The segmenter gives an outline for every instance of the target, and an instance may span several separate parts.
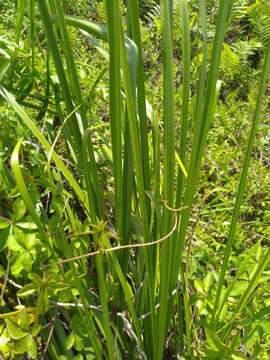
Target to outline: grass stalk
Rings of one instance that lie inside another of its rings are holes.
[[[164,0],[162,3],[162,20],[163,42],[163,95],[164,147],[164,158],[163,193],[164,199],[169,206],[173,207],[174,201],[174,188],[175,166],[175,111],[174,96],[175,92],[173,74],[173,33],[172,29],[173,19],[172,5],[170,1]],[[160,299],[159,326],[158,337],[159,339],[156,358],[161,359],[163,355],[165,339],[167,331],[169,315],[168,298],[169,291],[171,263],[171,244],[167,242],[161,247],[160,274]],[[171,227],[172,221],[172,213],[169,209],[165,208],[163,216],[163,234],[167,233]]]
[[[182,214],[176,243],[174,251],[172,282],[176,283],[178,273],[182,263],[182,255],[185,243],[185,239],[194,196],[205,146],[208,132],[214,112],[214,108],[217,100],[217,80],[223,42],[225,36],[227,21],[229,14],[228,12],[230,7],[229,1],[220,0],[219,11],[216,26],[216,30],[211,60],[210,68],[207,80],[207,87],[205,97],[204,108],[202,118],[201,129],[196,134],[198,138],[193,140],[192,145],[190,163],[188,174],[187,183],[184,194],[183,206],[187,207]]]
[[[188,128],[189,114],[190,88],[191,76],[190,72],[191,64],[191,50],[190,35],[189,16],[188,5],[186,0],[180,2],[181,21],[182,29],[182,46],[183,68],[183,86],[181,120],[181,127],[180,140],[179,155],[184,167],[187,167],[187,142]],[[177,186],[176,203],[176,207],[180,206],[184,183],[185,178],[182,173],[180,168],[178,172]]]
[[[108,25],[110,57],[110,112],[111,128],[112,146],[113,162],[113,168],[115,183],[115,198],[116,220],[117,227],[119,230],[120,236],[124,236],[122,221],[122,188],[123,184],[122,179],[122,138],[121,133],[122,127],[121,112],[122,114],[121,105],[121,76],[120,55],[119,40],[121,32],[120,25],[119,0],[113,1],[106,0],[107,20]],[[124,242],[124,237],[120,240]]]

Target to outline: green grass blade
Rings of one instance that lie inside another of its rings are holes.
[[[185,238],[191,211],[191,207],[197,184],[200,167],[204,151],[209,128],[213,115],[213,109],[214,109],[217,97],[217,80],[223,42],[225,35],[229,8],[230,8],[229,1],[220,0],[219,11],[216,27],[216,30],[214,44],[212,52],[211,63],[207,81],[208,81],[206,94],[201,128],[199,133],[197,134],[198,138],[197,140],[193,139],[193,143],[197,141],[198,147],[192,146],[191,158],[188,173],[187,185],[185,191],[183,206],[187,206],[186,210],[184,210],[181,219],[174,255],[172,281],[176,282],[180,264],[185,243]]]
[[[175,122],[174,95],[173,64],[173,44],[172,27],[173,19],[171,2],[167,0],[162,0],[162,7],[163,55],[163,94],[164,128],[164,186],[164,199],[169,206],[173,207],[174,201],[174,188],[175,166]],[[168,319],[170,311],[167,298],[169,293],[169,289],[171,270],[171,243],[167,242],[162,245],[160,265],[160,303],[158,336],[159,340],[157,350],[157,360],[163,357],[164,346],[168,323]],[[172,222],[172,212],[165,207],[164,214],[163,235],[169,232]]]
[[[121,132],[122,128],[121,111],[121,67],[119,41],[121,32],[120,21],[119,0],[112,1],[106,0],[107,20],[108,25],[110,57],[110,77],[109,81],[110,91],[110,110],[111,132],[112,143],[113,167],[115,186],[115,197],[116,219],[117,227],[122,237],[123,236],[122,221],[123,223],[122,214],[122,171],[122,141]]]
[[[39,8],[40,14],[45,30],[47,37],[48,43],[55,65],[57,73],[63,94],[63,96],[68,113],[72,113],[74,109],[72,98],[69,88],[68,82],[65,73],[61,55],[59,50],[50,15],[46,2],[42,0],[37,0]],[[78,157],[81,147],[81,132],[79,127],[77,121],[75,114],[72,115],[73,120],[70,124],[65,130],[68,142],[72,149],[75,156]]]
[[[139,11],[138,0],[127,0],[128,15],[128,19],[131,25],[131,38],[135,43],[137,47],[138,53],[137,85],[138,111],[140,122],[140,131],[142,151],[142,156],[144,176],[144,181],[145,189],[148,190],[150,189],[150,179],[149,158],[148,135],[147,115],[146,108],[145,81],[144,67],[143,63],[142,50],[142,45],[140,28],[139,15]]]
[[[182,45],[183,67],[183,87],[181,119],[181,130],[180,139],[179,156],[184,166],[187,167],[187,135],[188,131],[189,111],[190,85],[191,76],[190,72],[191,64],[191,52],[190,35],[189,16],[188,5],[186,0],[180,1],[181,11],[182,37]],[[180,204],[184,183],[184,177],[180,168],[178,174],[177,186],[176,203],[177,208]]]

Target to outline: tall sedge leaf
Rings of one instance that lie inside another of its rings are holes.
[[[163,43],[163,109],[164,113],[163,117],[164,121],[164,172],[163,176],[164,188],[164,199],[169,206],[173,207],[174,201],[174,188],[175,166],[175,122],[174,97],[173,60],[173,37],[172,33],[173,15],[172,6],[171,2],[167,0],[162,0],[162,21]],[[157,359],[161,359],[163,355],[165,339],[168,323],[169,309],[167,306],[167,300],[169,289],[171,265],[171,244],[167,242],[161,247],[160,278],[160,299],[159,326],[158,337],[159,339],[157,351]],[[168,233],[172,223],[172,212],[165,207],[164,213],[163,234]]]
[[[121,34],[120,23],[120,16],[119,1],[117,0],[113,1],[107,0],[105,1],[107,14],[108,32],[110,55],[110,79],[109,83],[110,89],[110,111],[111,133],[112,143],[113,167],[115,186],[115,196],[116,200],[115,204],[116,214],[116,222],[118,230],[121,232],[122,226],[122,218],[121,214],[122,202],[122,141],[121,132],[122,128],[121,113],[122,113],[121,106],[121,77],[120,70],[121,72],[120,51],[119,42]]]
[[[62,58],[59,50],[56,37],[54,32],[53,25],[47,5],[46,1],[41,0],[37,0],[42,21],[43,21],[44,26],[47,37],[48,45],[50,49],[55,65],[57,73],[63,94],[63,96],[67,110],[69,114],[73,112],[74,108],[72,98],[69,87],[66,75],[64,69]],[[80,152],[81,146],[81,133],[80,128],[78,124],[77,119],[75,113],[72,116],[73,121],[69,122],[68,126],[65,129],[66,136],[69,144],[72,151],[73,157],[77,158]]]
[[[130,135],[131,144],[135,168],[136,181],[139,204],[140,215],[142,222],[142,239],[139,241],[146,242],[150,241],[149,221],[145,190],[143,178],[143,172],[142,155],[139,132],[137,123],[136,104],[136,91],[134,75],[134,70],[136,69],[137,61],[137,49],[135,44],[131,40],[126,38],[126,44],[124,41],[124,37],[122,32],[120,41],[121,57],[123,73],[123,81],[126,98],[126,102]],[[151,309],[154,309],[154,293],[153,264],[151,256],[151,252],[147,249],[143,249],[146,259],[147,279],[148,296],[147,301]],[[155,331],[155,313],[151,317],[151,330],[150,337]]]
[[[138,0],[127,2],[128,35],[133,40],[136,45],[137,55],[136,73],[133,76],[136,97],[136,101],[138,104],[138,113],[139,127],[138,127],[140,138],[144,185],[146,201],[148,220],[150,220],[150,198],[146,196],[146,194],[150,189],[150,158],[148,140],[148,129],[146,107],[145,84],[145,79],[142,52],[142,42],[141,37]],[[152,247],[145,250],[139,250],[137,264],[144,264],[145,260],[144,259],[146,252],[146,262],[145,271],[140,272],[142,276],[141,280],[142,282],[146,272],[148,277],[148,288],[142,291],[141,299],[141,309],[147,311],[151,303],[150,308],[154,307],[154,276],[155,268],[153,258],[155,251]],[[154,313],[150,318],[146,320],[144,324],[145,330],[145,345],[149,356],[153,357],[156,346],[156,318]]]
[[[182,0],[180,3],[181,18],[182,32],[182,46],[183,68],[183,91],[182,98],[181,121],[181,127],[180,140],[179,155],[182,162],[186,168],[187,162],[187,135],[188,131],[189,111],[190,84],[191,75],[190,73],[191,63],[191,52],[190,35],[189,16],[188,5],[186,0]],[[181,170],[179,168],[177,186],[176,203],[176,207],[178,207],[180,203],[183,189],[184,181],[184,177]]]
[[[85,105],[82,96],[72,49],[69,38],[67,29],[65,16],[62,5],[59,0],[52,0],[56,14],[56,21],[61,31],[62,39],[62,46],[66,61],[68,69],[68,74],[71,91],[73,100],[78,107],[78,109],[75,113],[79,128],[81,133],[84,134],[86,129],[88,125],[86,114]],[[85,166],[83,170],[84,172],[84,177],[90,176],[92,180],[87,182],[90,186],[89,191],[93,192],[96,199],[95,204],[96,210],[100,218],[102,210],[100,205],[101,203],[100,199],[101,199],[99,179],[98,177],[94,152],[91,140],[86,142],[87,147],[82,146],[81,151],[83,158],[87,158],[89,155],[89,162],[82,161]],[[88,167],[90,168],[90,172],[88,171]]]
[[[71,88],[72,96],[75,102],[75,106],[80,106],[77,112],[81,115],[77,117],[77,121],[80,128],[82,134],[87,126],[87,122],[85,114],[85,107],[81,93],[80,86],[73,54],[68,33],[66,25],[65,15],[60,0],[53,0],[53,2],[56,14],[56,22],[59,26],[61,32],[62,42],[61,46],[63,50],[65,57],[67,65],[68,70],[67,75],[69,78],[69,83]]]
[[[136,96],[135,92],[136,90],[134,86],[133,75],[136,68],[137,60],[137,52],[136,45],[130,40],[126,38],[127,43],[125,47],[125,44],[123,34],[121,34],[120,42],[121,56],[123,74],[123,78],[124,88],[126,96],[126,102],[128,117],[131,141],[137,182],[137,188],[140,205],[143,227],[143,241],[148,241],[149,237],[148,220],[148,216],[146,204],[145,191],[143,177],[142,155],[140,141],[139,133],[137,123],[136,101],[135,100]],[[125,50],[127,49],[131,50],[128,52]]]
[[[196,105],[194,113],[194,119],[192,141],[192,147],[193,151],[192,152],[193,156],[191,162],[194,161],[194,157],[197,151],[199,145],[201,128],[202,128],[203,114],[205,94],[206,90],[207,68],[207,62],[208,58],[207,47],[208,47],[207,40],[207,8],[205,0],[199,0],[199,13],[201,22],[202,42],[202,60],[199,69],[199,79],[197,84],[196,93]]]
[[[128,18],[131,25],[131,37],[134,41],[137,47],[138,53],[137,81],[137,86],[138,108],[140,123],[140,131],[142,151],[142,156],[144,175],[145,189],[148,190],[150,189],[150,180],[149,157],[148,134],[147,116],[146,107],[145,82],[145,78],[143,61],[142,50],[142,44],[140,28],[139,15],[139,7],[138,0],[127,0]]]
[[[225,35],[228,16],[229,17],[230,1],[221,0],[219,6],[219,11],[216,26],[215,38],[213,47],[209,73],[207,79],[207,87],[205,97],[201,126],[197,141],[193,138],[189,171],[185,191],[183,205],[187,207],[182,216],[179,228],[177,244],[175,248],[173,264],[172,282],[176,283],[179,266],[181,266],[182,254],[185,243],[185,238],[190,215],[191,211],[191,207],[197,183],[201,162],[205,147],[209,127],[214,113],[213,111],[217,98],[217,81],[223,43]],[[193,145],[198,143],[198,147]]]
[[[69,71],[69,75],[72,93],[74,99],[80,107],[78,122],[81,120],[80,130],[83,135],[82,157],[83,161],[84,176],[87,186],[87,192],[91,206],[92,220],[94,224],[98,224],[98,219],[101,218],[101,200],[98,177],[96,167],[95,158],[92,145],[88,131],[85,135],[85,129],[87,125],[87,121],[85,111],[75,64],[66,26],[66,22],[62,6],[58,0],[54,0],[53,2],[56,14],[56,22],[58,23],[61,30],[62,38],[62,45],[65,55]],[[102,258],[98,255],[96,262],[101,302],[103,310],[103,324],[108,352],[107,354],[109,359],[113,359],[114,355],[112,334],[110,326],[110,322],[108,306],[108,294],[106,291],[105,272]],[[93,241],[98,245],[99,237]],[[120,64],[119,67],[120,72]]]

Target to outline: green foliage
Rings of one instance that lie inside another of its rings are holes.
[[[100,1],[20,0],[14,3],[0,0],[0,13],[4,15],[0,25],[0,278],[0,354],[5,359],[41,358],[56,359],[160,359],[187,358],[227,359],[267,358],[270,349],[269,308],[269,238],[269,135],[268,107],[269,93],[266,81],[270,68],[269,1],[181,0]]]

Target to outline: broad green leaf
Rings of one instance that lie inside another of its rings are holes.
[[[263,329],[265,332],[265,333],[270,334],[270,324],[269,320],[260,320],[259,324]]]
[[[203,281],[204,289],[207,294],[208,292],[209,291],[213,281],[213,274],[212,272],[208,272],[205,277]]]
[[[29,327],[32,321],[32,317],[30,313],[29,315],[25,310],[23,310],[19,312],[17,319],[17,321],[19,325],[23,331],[27,331],[28,333]]]
[[[0,230],[7,228],[11,223],[12,222],[8,219],[4,217],[1,217],[0,215]]]
[[[42,314],[46,313],[49,305],[48,292],[47,288],[42,288],[39,294],[37,304],[38,310],[40,314]]]
[[[11,273],[15,276],[19,275],[21,271],[30,271],[32,266],[32,258],[30,254],[26,252],[23,252],[17,256],[14,262],[11,266]]]
[[[80,354],[76,355],[73,359],[74,360],[84,360],[83,356]]]
[[[13,207],[13,217],[14,221],[16,221],[20,219],[24,216],[26,212],[26,208],[23,200],[21,199],[17,199],[14,204]]]
[[[1,326],[0,329],[1,333],[0,342],[0,352],[3,356],[4,355],[9,352],[9,345],[10,339],[7,335],[6,331],[3,331],[3,326]]]
[[[231,292],[230,291],[230,296],[234,297],[237,296],[241,295],[247,287],[248,283],[247,281],[238,281],[235,285]]]
[[[226,316],[228,312],[228,306],[229,308],[227,301],[222,307],[221,311],[220,309],[220,313],[219,317],[221,321],[224,321]]]
[[[87,354],[86,356],[86,360],[94,360],[95,358],[95,356],[92,348],[89,348],[90,354]]]
[[[29,355],[32,359],[36,359],[37,357],[37,345],[35,340],[33,336],[32,335],[28,335],[27,340],[27,351]]]
[[[37,229],[37,225],[33,222],[17,222],[14,224],[20,228],[29,230],[33,230]]]
[[[7,245],[10,250],[15,251],[20,253],[25,251],[25,249],[17,240],[17,239],[14,234],[10,235],[9,234],[7,241]]]
[[[40,324],[37,323],[33,325],[32,324],[31,331],[32,336],[34,336],[34,337],[38,335],[40,332],[41,328],[42,328]]]
[[[77,351],[81,351],[84,347],[84,342],[83,338],[76,334],[75,335],[75,342],[74,346]]]
[[[32,359],[36,359],[37,357],[37,346],[35,340],[31,334],[26,334],[28,335],[21,339],[16,343],[16,345],[15,352],[18,354],[23,354],[27,352]]]
[[[74,344],[75,340],[75,336],[73,332],[71,332],[68,336],[65,341],[65,346],[67,350],[71,349]]]
[[[17,340],[22,338],[26,336],[28,333],[24,331],[14,322],[8,319],[5,319],[5,321],[9,335],[11,338]]]
[[[20,244],[24,244],[25,249],[26,251],[30,251],[34,246],[36,243],[36,234],[34,233],[28,233],[21,231],[17,234]]]

